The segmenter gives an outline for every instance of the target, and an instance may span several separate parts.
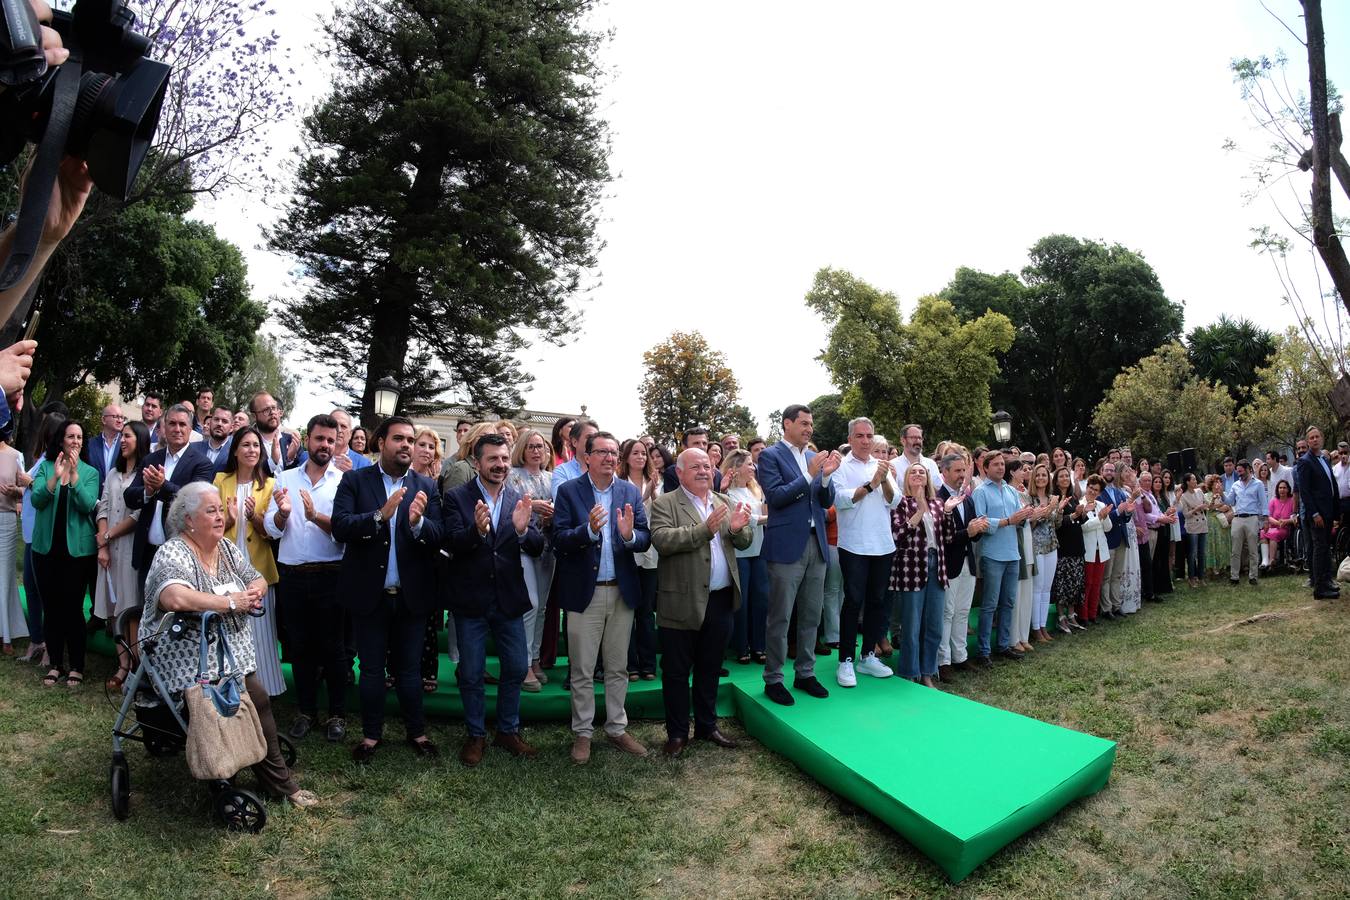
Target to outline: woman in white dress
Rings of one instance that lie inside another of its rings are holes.
[[[1120,612],[1129,615],[1138,612],[1142,604],[1142,589],[1140,559],[1138,548],[1138,529],[1133,515],[1134,509],[1133,504],[1137,502],[1141,492],[1133,469],[1128,466],[1121,466],[1117,472],[1117,479],[1120,489],[1125,492],[1129,499],[1128,515],[1124,523],[1126,552],[1124,573],[1120,581],[1122,592]]]
[[[278,650],[275,591],[278,575],[274,555],[264,527],[263,518],[274,488],[274,479],[265,475],[261,465],[262,437],[254,426],[234,432],[225,468],[215,476],[215,483],[225,509],[224,539],[237,547],[246,562],[266,580],[267,592],[263,600],[264,616],[249,618],[257,659],[257,677],[270,697],[278,696],[287,690]]]
[[[141,598],[137,573],[132,565],[133,537],[140,511],[127,508],[124,495],[143,457],[149,453],[149,430],[141,421],[124,424],[121,435],[120,454],[106,475],[102,494],[95,510],[98,571],[94,608],[96,615],[112,623],[123,610],[141,606]],[[117,649],[119,670],[106,682],[108,691],[119,692],[135,661],[120,644]],[[127,642],[133,647],[137,646],[138,623],[132,622]]]
[[[14,656],[13,640],[29,635],[18,592],[17,557],[20,551],[20,527],[16,503],[23,497],[20,475],[24,470],[23,455],[9,444],[13,419],[0,432],[0,651],[5,656]]]

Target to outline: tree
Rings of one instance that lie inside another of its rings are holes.
[[[1249,446],[1291,447],[1310,425],[1317,425],[1325,430],[1333,427],[1338,420],[1328,398],[1335,381],[1318,362],[1312,347],[1296,327],[1292,326],[1276,339],[1276,349],[1268,364],[1258,369],[1253,385],[1250,403],[1241,410],[1238,417],[1238,432]]]
[[[125,208],[117,216],[88,225],[74,276],[47,282],[64,288],[45,309],[38,332],[41,361],[27,387],[30,401],[36,390],[55,397],[90,379],[101,384],[116,380],[127,397],[151,386],[164,391],[171,401],[194,396],[198,386],[218,384],[242,364],[266,315],[266,307],[250,298],[246,268],[238,248],[217,236],[211,226],[185,218],[193,203],[190,193],[166,193]]]
[[[1137,364],[1119,373],[1092,414],[1092,424],[1101,440],[1112,446],[1129,446],[1136,457],[1165,458],[1167,453],[1194,446],[1199,460],[1214,460],[1229,449],[1234,437],[1234,400],[1222,386],[1197,377],[1183,346],[1175,341],[1166,344]]]
[[[296,176],[296,196],[268,240],[272,248],[295,256],[309,279],[309,288],[280,315],[307,357],[336,372],[362,373],[354,394],[366,422],[372,418],[375,382],[390,374],[402,384],[401,406],[431,402],[451,387],[472,407],[505,412],[521,405],[520,387],[530,380],[514,358],[532,336],[560,344],[578,327],[574,299],[583,274],[596,264],[595,206],[608,175],[606,125],[596,117],[598,35],[583,28],[593,0],[484,3],[471,0],[354,0],[342,6],[326,28],[337,66],[333,90],[304,121],[305,153]]]
[[[931,434],[972,444],[982,441],[990,428],[989,384],[999,371],[994,354],[1007,351],[1013,342],[1014,330],[1007,317],[996,311],[962,323],[949,302],[933,296],[921,297],[909,323],[903,322],[896,296],[878,289],[844,270],[820,269],[805,299],[808,306],[820,314],[830,328],[828,345],[820,357],[843,394],[840,412],[846,417],[867,415],[882,434],[897,436],[902,425],[917,421]]]
[[[847,427],[849,418],[841,412],[842,394],[823,395],[812,400],[809,405],[812,411],[814,431],[813,442],[818,448],[832,449],[847,442],[848,438]]]
[[[782,439],[782,409],[773,409],[768,416],[769,427],[765,439],[767,445],[772,445]]]
[[[951,302],[965,322],[992,311],[1008,316],[1016,330],[1016,342],[998,357],[1001,375],[992,386],[993,403],[1015,415],[1015,429],[1043,450],[1061,444],[1082,455],[1095,451],[1091,413],[1122,369],[1137,362],[1161,344],[1179,338],[1183,321],[1182,307],[1167,298],[1154,271],[1140,254],[1119,246],[1053,234],[1040,240],[1029,250],[1030,264],[1022,270],[1020,279],[1008,272],[997,276],[962,267],[940,296]]]
[[[753,429],[754,421],[747,408],[738,402],[739,385],[723,353],[711,349],[705,338],[696,331],[689,333],[677,332],[642,355],[645,372],[639,391],[647,431],[658,439],[671,438],[679,442],[687,428],[698,426],[707,427],[716,436],[727,432],[740,433]]]
[[[282,409],[288,412],[294,409],[299,376],[289,371],[282,357],[282,346],[274,336],[261,334],[256,335],[240,368],[218,386],[215,392],[215,402],[236,411],[248,408],[248,404],[257,392],[265,390],[273,396]]]
[[[1243,405],[1250,390],[1257,380],[1257,369],[1268,364],[1275,350],[1275,336],[1244,317],[1234,320],[1222,314],[1214,323],[1192,329],[1186,340],[1188,358],[1197,376],[1205,381],[1215,381],[1223,384],[1239,407]]]

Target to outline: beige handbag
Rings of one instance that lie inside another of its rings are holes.
[[[256,709],[246,690],[240,690],[242,677],[234,673],[235,662],[218,617],[210,612],[202,615],[198,682],[183,691],[188,719],[186,755],[191,774],[198,780],[221,780],[231,778],[240,771],[263,760],[267,753],[266,741]],[[213,623],[216,627],[220,679],[212,684],[205,675],[209,670],[209,629]]]

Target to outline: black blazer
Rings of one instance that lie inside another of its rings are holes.
[[[380,465],[350,470],[341,478],[334,498],[332,516],[332,537],[345,545],[340,571],[339,602],[355,615],[367,615],[375,611],[381,603],[389,556],[390,526],[387,520],[376,525],[374,514],[384,506],[387,499]],[[441,606],[437,590],[436,563],[443,535],[440,497],[433,481],[410,470],[403,481],[406,491],[396,517],[398,531],[396,545],[398,570],[405,603],[412,614],[428,614]],[[420,532],[415,536],[408,523],[408,509],[419,490],[428,496]]]
[[[1297,487],[1300,517],[1310,523],[1316,514],[1321,514],[1327,527],[1338,519],[1339,491],[1333,479],[1328,478],[1327,472],[1320,461],[1310,453],[1306,453],[1297,460],[1295,468],[1295,482]]]
[[[511,523],[512,511],[522,495],[508,486],[504,486],[498,518],[487,538],[481,535],[475,523],[474,512],[476,505],[483,497],[476,478],[445,493],[443,503],[445,541],[453,553],[450,576],[457,589],[450,597],[449,605],[452,612],[475,618],[485,617],[493,605],[506,617],[517,617],[532,609],[522,569],[522,554],[537,557],[544,551],[545,539],[534,524],[528,524],[524,537],[518,537]]]
[[[149,543],[149,533],[154,516],[160,516],[167,535],[167,513],[180,487],[193,482],[213,482],[216,471],[209,458],[195,443],[189,443],[173,472],[153,497],[146,501],[143,471],[148,466],[163,466],[167,458],[167,448],[162,446],[142,459],[136,470],[131,483],[124,493],[124,500],[129,508],[142,510],[134,534],[132,563],[137,570],[142,570],[149,562],[146,550]]]
[[[983,534],[969,535],[967,528],[969,522],[978,517],[976,511],[973,497],[966,497],[960,508],[960,514],[953,513],[954,530],[952,540],[946,551],[945,557],[948,579],[955,578],[961,575],[963,566],[968,566],[967,573],[978,575],[980,570],[974,544],[981,538]],[[944,503],[954,496],[944,481],[940,483],[937,494]]]

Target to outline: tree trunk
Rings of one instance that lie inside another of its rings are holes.
[[[1350,261],[1336,233],[1332,212],[1330,175],[1332,152],[1328,103],[1324,32],[1320,0],[1301,0],[1305,12],[1310,88],[1310,111],[1313,129],[1313,148],[1311,221],[1313,228],[1313,242],[1346,309],[1350,311]]]

